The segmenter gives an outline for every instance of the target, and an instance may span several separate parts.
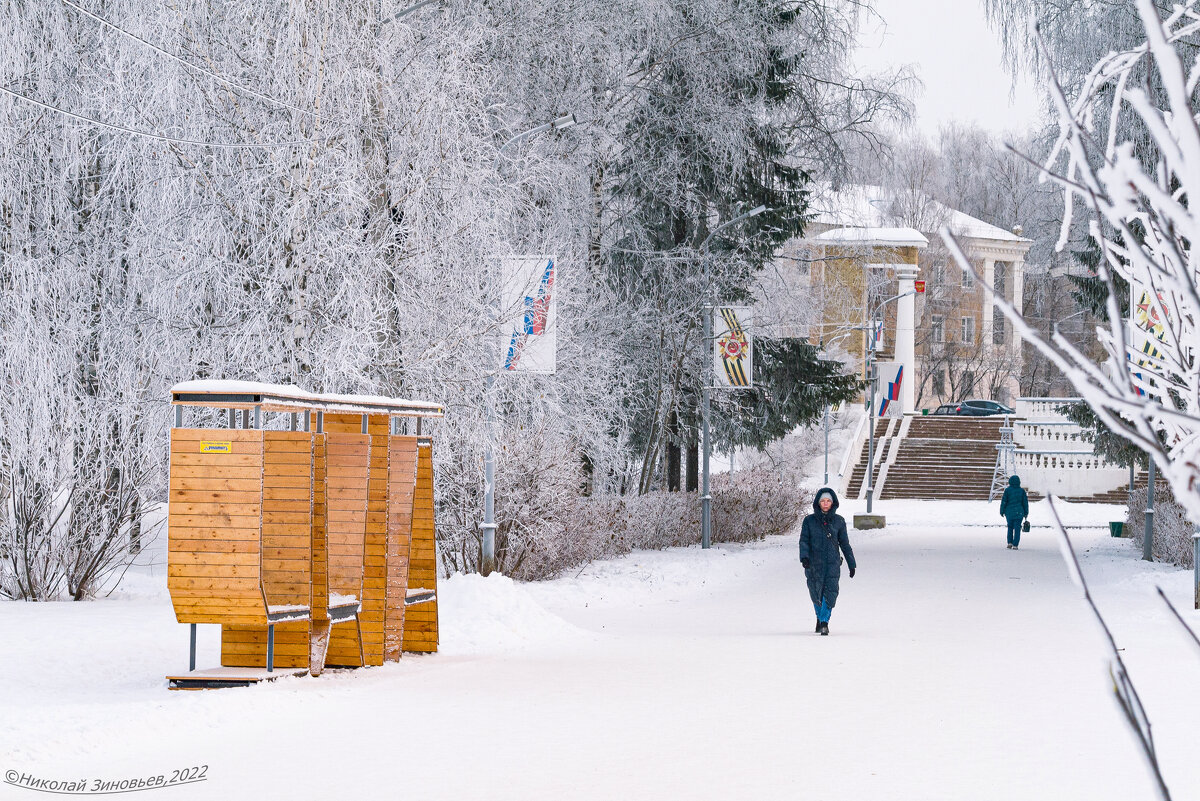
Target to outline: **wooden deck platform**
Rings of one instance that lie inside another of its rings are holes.
[[[247,686],[264,681],[271,681],[282,677],[308,675],[308,669],[286,668],[277,668],[270,672],[263,668],[227,667],[219,667],[180,673],[166,676],[170,690],[192,690]]]

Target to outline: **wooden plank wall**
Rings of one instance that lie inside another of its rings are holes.
[[[397,661],[401,656],[406,615],[405,600],[408,584],[413,502],[418,460],[416,437],[392,436],[388,441],[387,558],[387,585],[385,626],[385,660]]]
[[[366,538],[368,485],[370,466],[370,437],[361,433],[361,414],[324,415],[324,427],[326,439],[326,521],[329,580],[329,592],[354,596],[363,602],[363,612],[367,605],[364,583],[364,565],[368,558]],[[360,648],[359,627],[353,620],[333,626],[326,663],[339,666],[362,666],[366,648],[365,636]]]
[[[168,586],[179,623],[265,622],[265,611],[260,585],[260,530],[262,510],[263,445],[261,430],[175,428],[171,429],[168,525]],[[201,453],[201,442],[230,442],[230,453]]]
[[[428,437],[420,437],[418,443],[417,481],[414,495],[409,580],[409,587],[436,590],[437,582],[436,537],[434,513],[432,439]],[[405,613],[403,650],[410,652],[436,652],[438,643],[437,601],[411,606]]]
[[[264,592],[268,606],[280,604],[299,604],[312,608],[311,536],[312,512],[312,434],[305,432],[263,431],[264,459],[262,547],[262,572]]]
[[[360,620],[366,665],[382,665],[384,661],[384,628],[386,612],[387,553],[388,451],[389,422],[385,415],[373,415],[368,418],[370,442],[370,469],[366,545],[364,564],[364,599]]]
[[[267,637],[267,625],[247,626],[223,625],[221,634],[221,665],[228,667],[255,667],[262,668],[266,666]],[[310,620],[275,624],[274,664],[275,668],[303,668],[309,666],[309,642]]]
[[[310,643],[310,675],[319,675],[325,666],[326,643],[329,632],[328,603],[329,584],[326,521],[326,438],[324,433],[314,433],[312,470],[313,500],[311,539],[313,594],[312,617],[312,627],[314,635],[324,638],[320,643]],[[315,430],[315,414],[311,425]]]

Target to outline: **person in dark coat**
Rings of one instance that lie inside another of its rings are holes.
[[[1020,480],[1018,476],[1014,475],[1009,478],[1009,486],[1005,489],[1001,499],[1000,508],[1000,514],[1007,520],[1007,537],[1009,549],[1018,549],[1022,528],[1022,522],[1029,516],[1029,505],[1027,492],[1020,486]]]
[[[856,575],[856,561],[849,542],[845,520],[836,513],[839,503],[836,493],[831,488],[822,488],[816,494],[813,504],[814,511],[803,519],[799,547],[799,556],[804,569],[810,595],[817,617],[816,633],[829,635],[828,622],[839,593],[842,557],[844,553],[851,579]]]

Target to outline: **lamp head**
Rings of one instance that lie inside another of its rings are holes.
[[[577,124],[576,116],[572,113],[554,119],[551,124],[555,131],[560,131],[573,126]]]

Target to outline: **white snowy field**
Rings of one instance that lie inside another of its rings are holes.
[[[749,545],[633,554],[551,582],[523,585],[501,577],[456,576],[440,585],[442,651],[388,666],[219,691],[168,692],[163,676],[186,667],[188,627],[174,623],[161,567],[132,574],[118,597],[93,603],[1,604],[0,771],[62,781],[149,777],[203,764],[205,782],[147,791],[147,796],[177,799],[375,798],[472,799],[1125,799],[1154,797],[1153,786],[1111,695],[1100,632],[1067,574],[1041,502],[1019,552],[1007,551],[995,504],[909,501],[876,504],[890,519],[886,532],[851,532],[860,572],[844,584],[828,637],[817,637],[792,535]],[[1200,651],[1187,642],[1152,589],[1160,584],[1198,629],[1189,571],[1140,562],[1130,542],[1108,537],[1107,520],[1123,516],[1117,507],[1072,506],[1067,515],[1084,568],[1152,719],[1167,783],[1178,799],[1200,793],[1200,760],[1195,759],[1194,722],[1200,718]],[[200,667],[217,665],[217,627],[201,627]],[[0,799],[34,799],[44,794],[0,782]]]

